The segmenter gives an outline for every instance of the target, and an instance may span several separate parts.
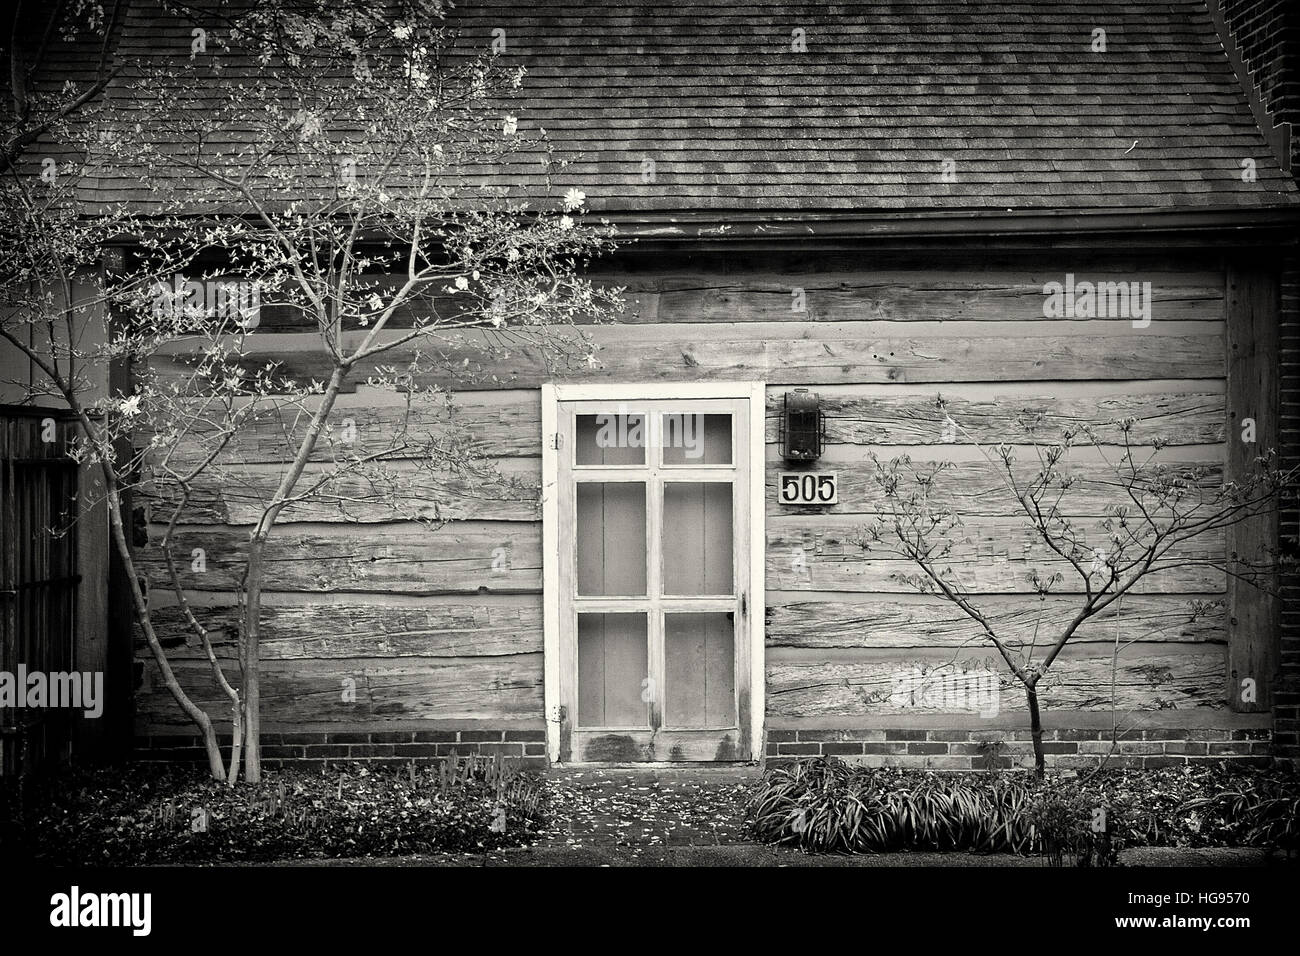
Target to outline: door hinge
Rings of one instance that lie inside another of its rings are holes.
[[[559,450],[562,445],[562,437],[560,433],[554,433],[550,438],[550,449]]]
[[[747,596],[745,592],[742,592],[740,596],[740,608],[742,616],[747,616]]]

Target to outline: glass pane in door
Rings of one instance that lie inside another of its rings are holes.
[[[609,727],[640,728],[648,725],[648,704],[644,699],[648,670],[647,620],[645,613],[579,613],[578,618],[578,723],[580,727]]]
[[[734,587],[733,569],[732,486],[729,482],[673,482],[665,483],[663,510],[663,571],[664,593],[677,596],[696,595],[731,595]]]
[[[662,415],[663,465],[728,465],[732,463],[732,416],[728,414],[708,414],[671,413]]]
[[[735,726],[734,699],[734,626],[731,614],[724,612],[704,613],[669,613],[665,615],[664,649],[665,653],[665,726],[680,728],[726,728]]]
[[[709,415],[686,412],[670,412],[662,417],[663,437],[663,464],[731,464],[731,415]]]
[[[585,596],[618,595],[637,596],[646,594],[646,498],[644,482],[579,482],[576,491],[576,557],[578,594]]]
[[[575,441],[575,464],[579,466],[606,465],[639,465],[645,463],[646,433],[647,422],[644,415],[603,413],[576,416]]]

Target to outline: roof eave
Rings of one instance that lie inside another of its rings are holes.
[[[852,240],[1002,238],[1050,237],[1060,239],[1124,235],[1143,242],[1159,236],[1237,237],[1244,242],[1275,241],[1279,235],[1294,234],[1300,225],[1300,202],[1258,207],[1207,207],[1198,209],[1134,208],[1082,211],[1029,210],[1009,212],[955,210],[876,212],[833,210],[761,211],[737,209],[733,210],[593,211],[587,216],[604,218],[617,226],[622,236],[645,240],[694,241],[825,239]]]

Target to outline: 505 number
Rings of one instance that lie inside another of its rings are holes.
[[[781,473],[778,482],[778,500],[781,505],[827,505],[837,503],[837,475],[833,473],[821,473],[801,472],[801,473]]]

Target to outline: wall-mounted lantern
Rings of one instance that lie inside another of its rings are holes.
[[[802,388],[785,393],[783,413],[780,422],[780,444],[782,458],[791,461],[813,461],[818,459],[824,450],[825,438],[825,423],[818,395]]]

